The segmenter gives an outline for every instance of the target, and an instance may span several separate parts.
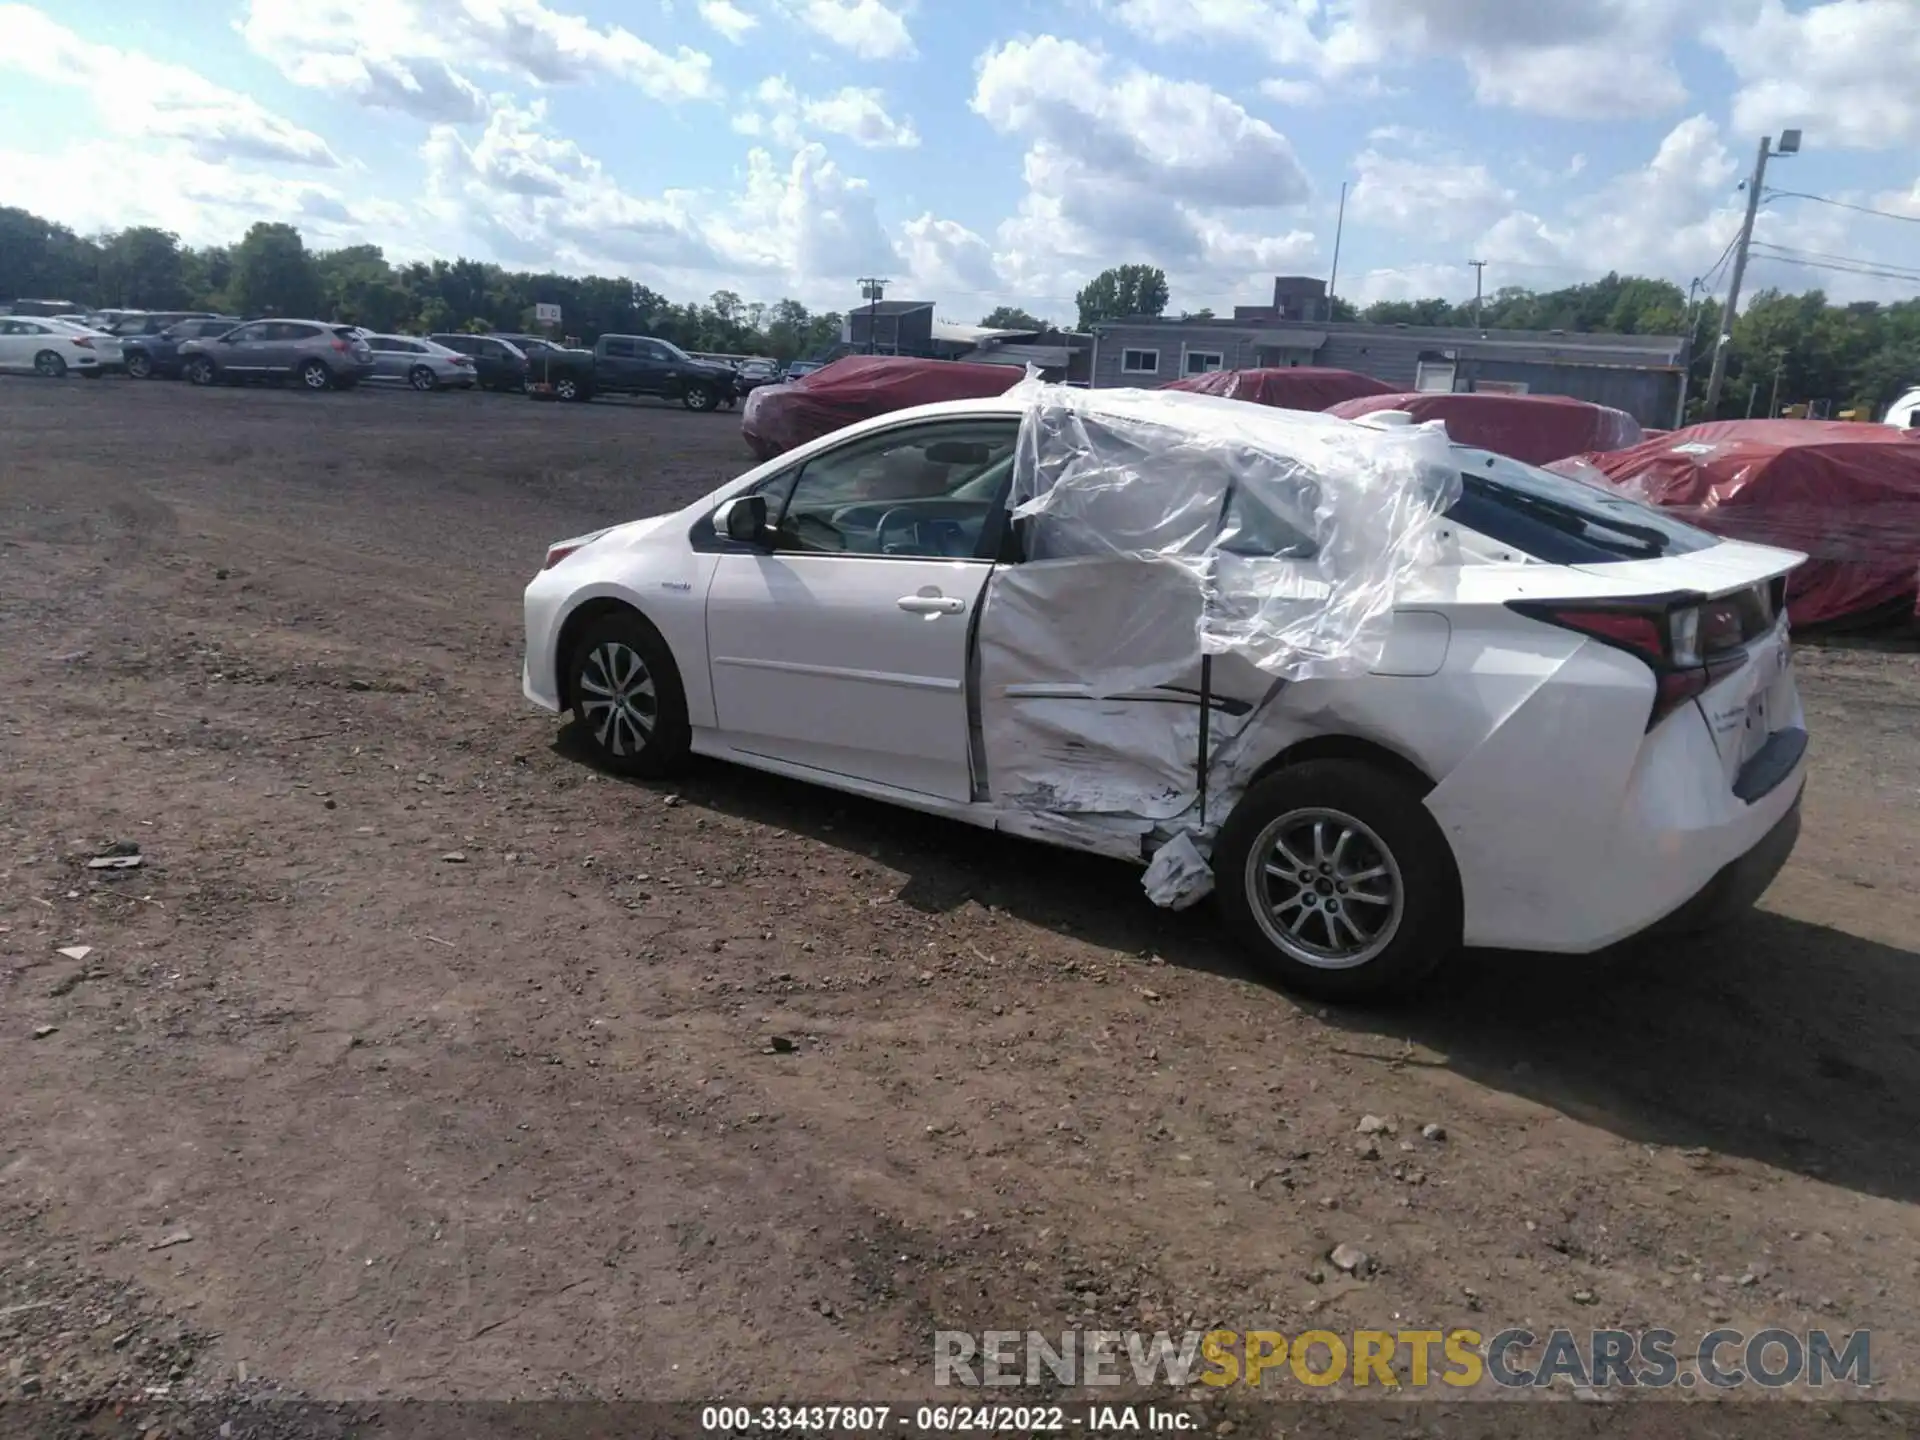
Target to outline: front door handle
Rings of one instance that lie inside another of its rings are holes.
[[[941,615],[963,613],[967,603],[959,598],[933,594],[915,594],[901,597],[896,602],[899,608],[905,611],[930,617]]]

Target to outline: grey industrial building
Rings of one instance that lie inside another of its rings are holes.
[[[1095,324],[1090,376],[1093,387],[1153,386],[1210,370],[1315,366],[1363,372],[1406,391],[1531,393],[1569,396],[1623,409],[1647,426],[1672,426],[1683,399],[1688,346],[1684,337],[1382,325],[1330,321],[1324,281],[1308,277],[1278,277],[1271,306],[1237,307],[1232,318],[1132,318]]]

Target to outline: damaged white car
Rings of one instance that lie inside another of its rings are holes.
[[[1783,586],[1801,555],[1717,538],[1593,487],[1450,443],[1442,429],[1392,414],[1361,424],[1179,392],[1073,390],[1029,381],[1001,398],[933,405],[870,420],[783,455],[680,511],[555,545],[526,593],[525,694],[550,711],[570,710],[609,767],[654,776],[697,752],[1026,837],[1143,863],[1150,896],[1180,908],[1215,890],[1227,922],[1284,984],[1332,999],[1359,999],[1404,989],[1459,946],[1582,953],[1658,926],[1693,929],[1752,904],[1784,863],[1796,837],[1808,737],[1789,662]]]

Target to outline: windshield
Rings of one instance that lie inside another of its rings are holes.
[[[1480,451],[1463,450],[1462,497],[1446,514],[1457,523],[1548,563],[1574,564],[1651,558],[1700,550],[1718,543],[1716,537],[1628,497],[1573,478]]]

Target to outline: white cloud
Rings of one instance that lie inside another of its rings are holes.
[[[828,281],[848,282],[862,274],[886,274],[899,266],[900,256],[878,220],[873,197],[864,180],[846,175],[818,144],[806,144],[784,163],[760,148],[749,153],[745,190],[714,223],[713,232],[724,253],[747,257],[762,268],[780,273],[802,288]]]
[[[1809,147],[1896,148],[1920,142],[1920,8],[1910,0],[1832,0],[1793,12],[1776,0],[1764,0],[1758,15],[1713,29],[1712,36],[1743,83],[1733,103],[1733,127],[1743,133],[1769,134],[1790,126],[1806,128]]]
[[[848,86],[820,98],[801,97],[783,75],[765,78],[751,94],[755,107],[735,114],[732,128],[745,135],[768,138],[785,149],[796,149],[805,144],[808,131],[842,136],[865,148],[915,148],[921,139],[910,121],[893,119],[879,89]]]
[[[496,74],[521,83],[552,85],[607,79],[621,81],[664,103],[718,99],[723,92],[712,77],[710,56],[682,45],[669,54],[619,25],[602,27],[536,0],[386,0],[376,8],[351,0],[249,0],[237,27],[248,46],[297,84],[350,94],[361,103],[400,110],[434,122],[474,122],[486,114],[486,98],[464,70]]]
[[[573,268],[655,275],[664,270],[716,271],[729,268],[710,244],[698,213],[697,197],[675,191],[647,197],[627,191],[575,142],[552,133],[542,100],[523,107],[504,102],[495,108],[481,136],[470,145],[452,126],[435,126],[424,146],[431,211],[449,234],[486,236],[492,252],[505,262],[526,265],[570,264]]]
[[[739,44],[746,34],[760,23],[758,19],[729,0],[699,0],[698,12],[705,23],[730,42]]]
[[[917,53],[905,19],[905,5],[890,5],[881,0],[782,0],[783,7],[794,20],[824,39],[862,59],[907,58]]]
[[[1341,95],[1350,94],[1364,73],[1395,63],[1431,58],[1456,59],[1466,66],[1480,102],[1569,118],[1605,118],[1671,110],[1684,103],[1687,94],[1668,53],[1674,40],[1689,25],[1745,0],[1340,0],[1096,0],[1115,21],[1158,46],[1225,45],[1286,68],[1307,70]],[[1286,103],[1307,103],[1310,81],[1294,75],[1266,82],[1269,95]]]
[[[980,58],[972,106],[995,130],[1027,141],[1022,171],[1027,191],[1017,213],[998,228],[1003,267],[1026,294],[1057,299],[1088,275],[1120,260],[1158,263],[1185,286],[1213,295],[1253,269],[1312,252],[1312,238],[1289,226],[1279,213],[1307,200],[1311,188],[1288,139],[1229,98],[1197,82],[1171,79],[1109,58],[1076,41],[1046,36],[1008,42]]]
[[[299,226],[311,246],[401,241],[414,232],[413,215],[400,205],[312,180],[265,173],[226,162],[213,163],[184,150],[131,152],[124,142],[112,139],[80,143],[45,155],[0,150],[0,204],[16,205],[88,234],[146,224],[177,233],[186,244],[231,244],[258,220],[284,222]],[[128,185],[128,175],[138,173],[140,184]]]
[[[102,128],[130,139],[177,147],[206,162],[246,160],[335,168],[342,163],[323,138],[270,111],[252,97],[222,87],[185,67],[87,40],[35,9],[21,4],[0,4],[0,34],[7,37],[0,54],[0,72],[12,69],[51,84],[74,88],[94,106]]]
[[[1484,164],[1424,156],[1417,159],[1391,156],[1371,147],[1356,158],[1358,176],[1349,194],[1349,215],[1360,221],[1384,225],[1406,233],[1423,233],[1444,241],[1479,232],[1516,203],[1516,194],[1496,181]]]
[[[991,242],[956,221],[936,218],[928,212],[902,227],[903,251],[913,293],[967,298],[961,309],[985,311],[993,306],[972,303],[981,299],[998,297],[1003,287]]]
[[[1320,84],[1312,81],[1284,78],[1269,78],[1262,81],[1259,87],[1261,93],[1268,98],[1285,105],[1305,107],[1318,101],[1324,93]]]

